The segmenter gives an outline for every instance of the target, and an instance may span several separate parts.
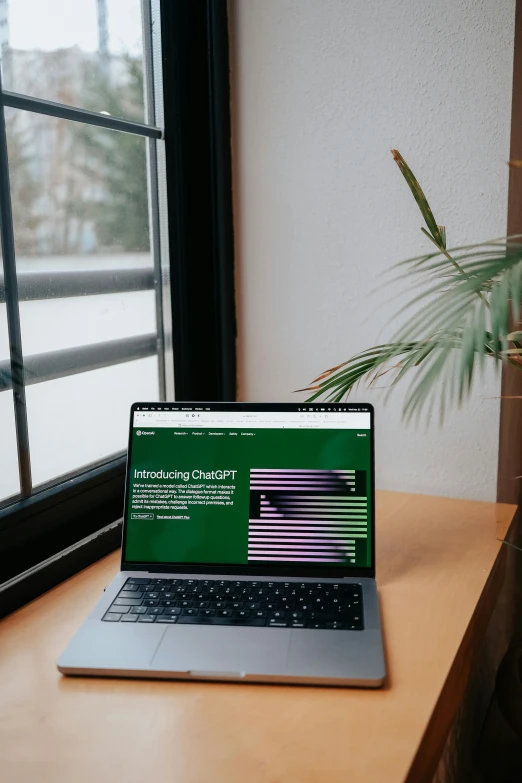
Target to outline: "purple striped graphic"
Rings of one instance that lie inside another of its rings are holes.
[[[357,540],[366,536],[367,524],[367,499],[362,494],[365,484],[357,481],[355,471],[341,470],[298,469],[251,469],[250,474],[250,492],[251,510],[249,523],[248,560],[260,561],[329,562],[333,563],[354,562]],[[356,482],[360,492],[355,496]]]
[[[282,537],[278,537],[277,541],[294,543],[298,544],[300,541],[314,543],[324,543],[326,537],[317,538],[312,534],[301,534],[301,537],[292,537],[288,538]],[[275,540],[271,537],[257,536],[252,539],[252,545],[257,544],[257,542],[271,542]],[[337,543],[343,545],[347,543],[350,544],[350,540],[345,540],[337,536],[333,536],[327,540],[333,543]]]

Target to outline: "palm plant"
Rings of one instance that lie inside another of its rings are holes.
[[[405,179],[425,221],[421,230],[435,247],[431,252],[405,261],[395,267],[395,279],[406,281],[414,287],[414,294],[406,308],[410,314],[388,343],[375,346],[324,372],[305,391],[313,392],[308,401],[322,397],[331,401],[342,401],[363,378],[370,384],[386,375],[391,382],[390,389],[407,375],[411,380],[404,406],[404,413],[407,419],[427,409],[429,414],[437,403],[442,418],[448,405],[461,402],[469,393],[474,379],[488,360],[507,363],[522,368],[522,332],[519,321],[522,292],[522,235],[501,238],[479,244],[447,249],[445,227],[438,224],[417,179],[399,152],[392,149],[393,157]]]

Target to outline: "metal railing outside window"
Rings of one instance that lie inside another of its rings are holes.
[[[94,23],[94,45],[82,28],[61,40],[52,26],[52,4],[31,0],[0,0],[0,42],[2,46],[2,77],[0,83],[0,226],[3,272],[0,276],[0,427],[4,432],[4,465],[0,464],[0,507],[42,488],[122,453],[130,402],[142,396],[173,398],[173,371],[165,191],[159,0],[127,1],[126,9],[114,0],[78,0],[74,5],[81,24]],[[27,13],[46,7],[48,28],[34,29],[38,22],[28,16],[26,36],[16,29],[23,5]],[[129,50],[118,40],[118,23],[129,40],[137,33]],[[59,22],[67,34],[67,19]]]

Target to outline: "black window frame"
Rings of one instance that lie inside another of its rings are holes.
[[[169,265],[175,397],[177,401],[233,401],[236,397],[236,342],[228,28],[227,0],[153,0],[160,4],[167,216],[169,245]],[[0,509],[0,618],[120,545],[126,459],[124,454],[94,466]],[[4,271],[5,297],[19,284],[12,270]],[[13,389],[15,402],[23,387]]]

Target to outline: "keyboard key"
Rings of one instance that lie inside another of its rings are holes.
[[[251,614],[252,617],[261,618],[266,618],[267,616],[267,612],[260,610],[255,610],[257,611],[252,611]]]
[[[129,584],[127,581],[121,591],[125,591],[131,593],[138,591],[140,586],[138,585],[133,584]]]
[[[112,605],[119,606],[139,606],[142,602],[142,598],[117,598]]]
[[[274,618],[268,620],[268,626],[271,627],[286,627],[288,623],[288,621],[284,619],[280,619]]]
[[[122,622],[136,622],[138,619],[138,615],[134,614],[127,614],[122,616],[121,621]]]
[[[198,614],[198,610],[193,608],[186,608],[182,610],[181,615],[186,616],[194,616]]]
[[[230,610],[220,610],[216,611],[216,616],[221,617],[231,617],[232,615],[232,611]]]
[[[155,599],[148,599],[143,601],[143,606],[151,607],[158,606],[159,604],[159,600]]]
[[[246,610],[239,610],[233,612],[233,617],[237,618],[240,617],[246,618],[250,617],[250,611]]]
[[[109,609],[109,611],[113,611],[123,614],[127,614],[132,607],[126,606],[118,606],[113,609],[114,603]]]
[[[176,623],[178,619],[177,616],[165,615],[160,616],[156,617],[156,623],[171,624],[172,624]]]
[[[137,607],[131,607],[130,609],[130,613],[133,614],[139,615],[144,614],[146,614],[147,610],[148,609],[144,606],[141,606]]]
[[[191,608],[193,603],[192,601],[188,600],[185,600],[181,601],[181,606],[184,608]]]
[[[151,607],[147,609],[147,614],[150,615],[159,615],[163,614],[164,610],[163,607]]]
[[[215,615],[215,611],[211,609],[204,609],[199,611],[198,615],[207,616],[205,617],[210,617]]]
[[[144,599],[157,599],[161,596],[159,592],[146,592],[142,595]]]
[[[236,618],[228,617],[206,616],[185,616],[181,615],[178,619],[178,624],[204,624],[213,625],[246,626],[256,626],[258,627],[266,625],[266,620],[259,618]]]
[[[171,608],[165,608],[163,614],[163,616],[173,616],[178,615],[183,611],[179,608],[175,607]]]
[[[137,598],[138,596],[136,592],[129,591],[125,590],[123,590],[118,594],[118,598]],[[135,585],[136,589],[139,587]]]
[[[121,619],[122,615],[118,613],[107,613],[103,618],[104,621],[109,622],[117,622]]]
[[[327,622],[332,622],[340,619],[340,616],[328,612],[320,611],[315,611],[306,614],[305,617],[306,620],[313,620],[326,623]]]
[[[150,580],[151,579],[145,578],[128,578],[126,584],[133,585],[145,585],[149,584]]]
[[[138,618],[138,622],[142,622],[151,623],[155,621],[156,617],[153,615],[146,614],[144,615],[140,615]]]
[[[166,607],[172,607],[176,606],[176,601],[172,600],[161,600],[160,603],[161,606]]]

